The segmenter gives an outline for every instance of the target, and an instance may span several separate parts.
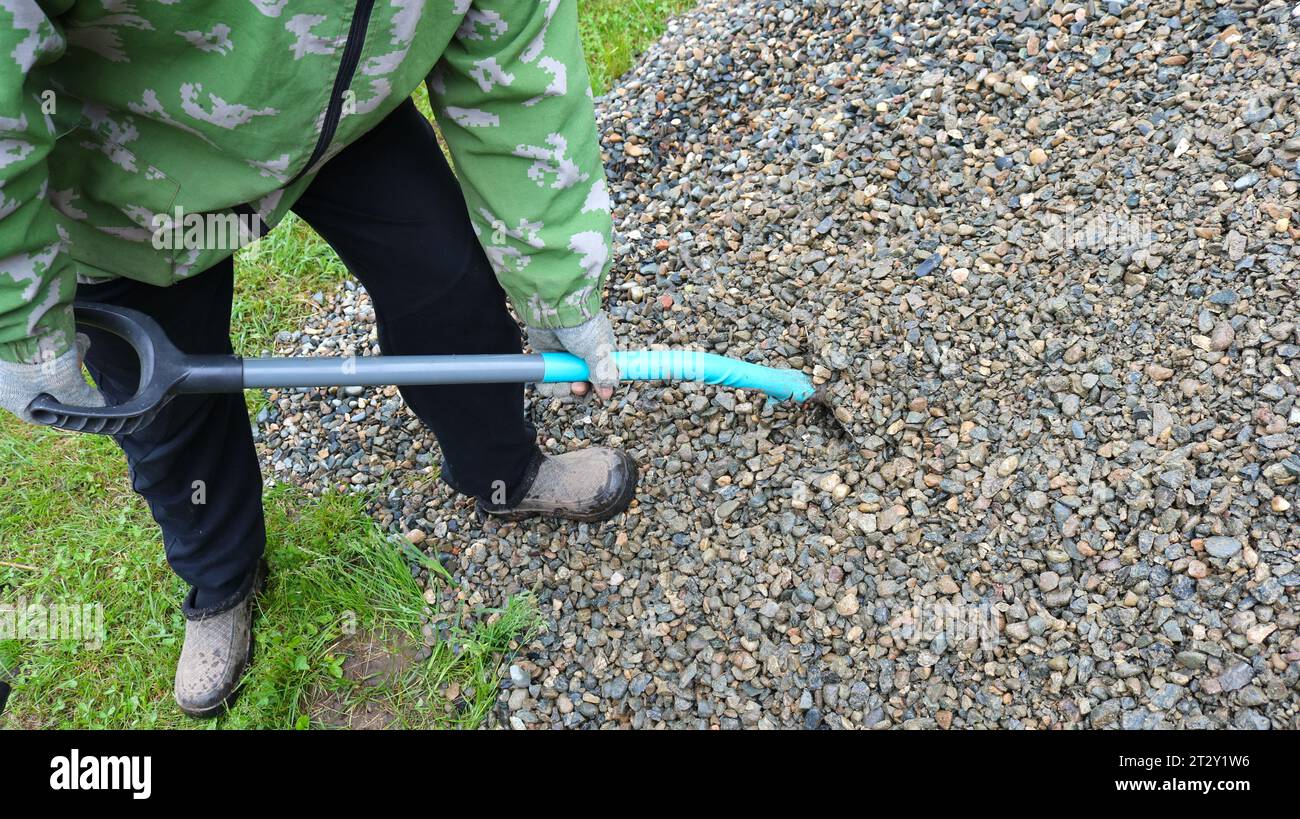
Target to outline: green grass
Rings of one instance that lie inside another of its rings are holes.
[[[278,331],[297,329],[313,307],[312,295],[317,292],[327,292],[350,275],[347,269],[328,244],[303,221],[291,214],[264,238],[236,253],[236,285],[232,319],[232,337],[236,352],[246,356],[258,356],[274,348],[274,336]]]
[[[184,630],[178,604],[186,588],[167,568],[159,535],[143,503],[131,493],[119,453],[110,439],[94,436],[75,437],[24,427],[6,417],[0,424],[0,461],[9,467],[0,479],[0,563],[0,588],[0,600],[11,606],[36,602],[103,606],[104,639],[97,647],[70,641],[33,640],[0,642],[0,664],[16,676],[14,693],[1,725],[27,727],[308,727],[308,692],[328,689],[347,704],[358,698],[383,699],[400,724],[417,727],[474,726],[492,706],[504,656],[537,627],[538,615],[530,596],[510,600],[503,612],[478,612],[450,630],[451,644],[384,685],[369,687],[344,679],[335,643],[350,629],[388,633],[418,645],[425,601],[401,550],[385,539],[367,515],[361,497],[332,495],[310,500],[293,487],[277,487],[266,494],[271,582],[260,600],[255,660],[235,709],[212,724],[185,720],[171,700],[172,677]],[[453,682],[460,693],[457,703],[447,702],[443,692]]]
[[[266,507],[272,580],[258,608],[256,657],[238,703],[229,715],[208,724],[185,720],[171,700],[172,677],[184,630],[178,604],[186,589],[166,565],[158,531],[142,501],[132,493],[120,452],[107,437],[65,435],[28,427],[0,411],[0,587],[0,604],[35,602],[102,604],[106,639],[97,648],[71,642],[0,640],[0,673],[14,678],[14,691],[0,727],[148,728],[153,727],[303,727],[314,724],[310,702],[326,696],[348,708],[376,702],[401,725],[420,727],[477,726],[493,704],[504,658],[539,627],[540,617],[531,595],[516,596],[499,611],[462,612],[429,657],[380,686],[362,685],[348,678],[340,645],[352,627],[418,643],[425,601],[401,553],[383,538],[358,497],[329,495],[317,499],[285,486],[267,492]],[[327,244],[300,220],[292,216],[236,257],[236,291],[232,324],[236,351],[253,356],[274,348],[277,332],[298,329],[313,309],[312,293],[331,290],[349,274]],[[694,5],[692,0],[579,0],[581,32],[595,92],[602,93],[663,30],[665,17]],[[423,89],[416,102],[430,114]],[[250,407],[255,408],[262,396],[249,392]]]
[[[695,0],[579,0],[580,30],[595,93],[604,94],[615,79],[628,70],[637,56],[665,31],[667,18],[695,6]]]

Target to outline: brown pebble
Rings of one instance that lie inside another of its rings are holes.
[[[1174,375],[1173,370],[1161,365],[1152,364],[1147,366],[1146,371],[1147,376],[1153,380],[1159,382],[1167,381]]]

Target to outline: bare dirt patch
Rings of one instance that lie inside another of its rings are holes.
[[[340,638],[329,652],[344,657],[341,685],[317,686],[308,696],[308,711],[312,724],[324,727],[370,730],[398,727],[401,718],[392,700],[391,691],[398,687],[415,662],[416,648],[404,635],[381,634],[366,631]],[[375,689],[384,689],[384,693],[376,694]]]

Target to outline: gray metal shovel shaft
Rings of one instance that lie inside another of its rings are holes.
[[[406,356],[390,357],[270,358],[243,360],[243,387],[248,388],[279,387],[368,386],[491,383],[534,383],[542,381],[545,373],[545,363],[541,355],[517,354],[496,355]]]
[[[187,355],[171,344],[158,323],[143,313],[112,305],[77,303],[77,323],[116,334],[136,352],[140,368],[140,382],[135,394],[119,404],[94,407],[67,406],[48,394],[36,395],[26,409],[36,423],[74,431],[116,435],[130,434],[152,422],[174,394],[237,393],[246,388],[411,385],[495,383],[564,383],[590,380],[588,363],[569,353],[494,355],[242,359],[233,355]],[[691,381],[743,389],[759,389],[775,400],[824,401],[824,394],[807,374],[696,351],[672,350],[614,350],[611,356],[622,381]]]

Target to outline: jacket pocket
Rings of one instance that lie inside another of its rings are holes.
[[[81,274],[95,277],[120,276],[157,285],[171,284],[177,251],[156,246],[157,215],[171,216],[180,192],[180,185],[160,169],[140,162],[127,145],[102,138],[100,134],[80,126],[58,140],[50,162],[51,190],[63,194],[63,206],[57,209],[60,226],[68,233],[67,254],[76,262]]]

